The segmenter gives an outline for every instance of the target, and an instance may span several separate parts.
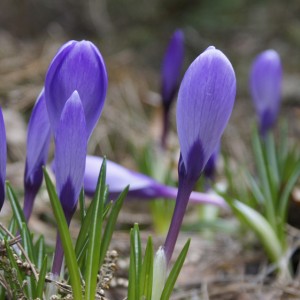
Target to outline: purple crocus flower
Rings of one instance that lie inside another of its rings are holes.
[[[70,224],[71,219],[76,209],[78,199],[83,183],[83,179],[85,167],[85,159],[87,151],[87,141],[86,124],[83,106],[79,95],[77,91],[74,91],[69,99],[66,101],[65,106],[62,112],[61,119],[56,131],[55,142],[56,147],[55,152],[55,174],[56,178],[57,192],[63,208],[66,218],[68,224]],[[57,238],[56,249],[53,263],[52,272],[55,274],[59,274],[61,268],[63,256],[63,251],[59,234]]]
[[[103,107],[107,89],[107,75],[105,65],[102,56],[94,44],[88,41],[70,41],[60,48],[53,60],[46,75],[45,88],[46,103],[48,111],[50,123],[52,130],[55,136],[60,120],[62,111],[66,102],[75,90],[78,92],[84,109],[86,124],[87,136],[89,138],[101,114]]]
[[[143,200],[159,198],[176,199],[178,189],[176,188],[164,185],[143,174],[132,171],[114,162],[107,160],[107,164],[106,183],[109,187],[109,193],[110,199],[115,200],[128,184],[129,186],[129,190],[126,199],[143,199]],[[95,192],[98,178],[103,159],[101,157],[91,156],[86,156],[86,165],[84,177],[84,188],[85,192],[88,196],[92,196]],[[194,192],[193,191],[190,197],[190,201],[194,203],[211,204],[222,207],[227,207],[226,203],[222,197],[216,195]]]
[[[208,160],[215,149],[228,122],[233,108],[236,91],[236,80],[233,68],[226,56],[220,51],[211,46],[199,56],[191,65],[185,74],[179,90],[177,109],[177,128],[181,152],[178,166],[179,184],[177,199],[171,223],[164,247],[167,260],[169,262],[171,258],[191,192],[196,182],[199,178]]]
[[[6,134],[5,125],[3,117],[2,109],[0,106],[0,210],[1,210],[4,203],[5,197],[5,188],[6,170],[7,150],[6,138]]]
[[[32,212],[33,204],[37,193],[42,183],[43,177],[43,172],[42,167],[46,164],[51,134],[50,127],[44,94],[44,89],[39,96],[34,107],[29,121],[27,137],[27,149],[25,170],[24,179],[24,188],[25,192],[24,199],[24,209],[23,209],[26,220],[28,221]]]
[[[252,67],[250,77],[250,89],[257,115],[261,135],[264,136],[268,130],[270,130],[276,122],[280,107],[281,97],[282,71],[282,67],[279,54],[274,50],[266,50],[257,56],[254,61]]]
[[[183,32],[178,28],[173,34],[168,45],[163,61],[161,73],[162,73],[162,85],[161,89],[163,108],[163,124],[162,141],[162,146],[165,147],[166,139],[168,131],[169,123],[169,114],[170,108],[176,93],[178,89],[181,72],[182,67],[184,58],[184,36]]]

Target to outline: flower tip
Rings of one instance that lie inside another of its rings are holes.
[[[215,46],[209,46],[206,50],[206,51],[211,50],[216,50]]]

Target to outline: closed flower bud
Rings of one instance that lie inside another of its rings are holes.
[[[27,221],[30,217],[34,201],[43,180],[43,172],[42,167],[46,164],[48,156],[48,152],[51,134],[49,120],[45,102],[44,91],[42,91],[38,98],[33,110],[29,121],[27,137],[27,148],[24,181],[24,188],[25,192],[24,201],[24,214]]]
[[[185,170],[185,176],[194,181],[198,179],[205,165],[215,149],[227,124],[232,111],[236,92],[236,80],[234,71],[231,64],[225,55],[220,51],[211,46],[198,57],[191,65],[185,74],[179,90],[177,109],[177,128],[182,158]]]
[[[107,75],[105,65],[102,57],[95,45],[88,41],[70,41],[60,48],[53,60],[46,75],[45,88],[46,103],[52,130],[55,136],[59,124],[62,112],[66,102],[71,96],[76,89],[80,97],[84,111],[86,122],[87,137],[89,138],[99,118],[102,111],[106,95],[107,87]]]
[[[268,50],[263,52],[255,58],[252,67],[250,77],[250,90],[256,111],[259,124],[260,132],[263,135],[274,126],[277,119],[280,107],[281,97],[282,73],[282,67],[279,55],[275,50]]]

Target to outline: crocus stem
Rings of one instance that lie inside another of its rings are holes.
[[[32,213],[34,201],[36,196],[37,192],[32,190],[33,189],[25,189],[24,202],[23,212],[26,220],[28,222],[30,217]]]
[[[52,268],[52,273],[55,275],[59,276],[61,271],[62,264],[64,256],[64,252],[63,248],[62,243],[59,232],[57,230],[56,246],[55,251]],[[66,216],[66,219],[68,226],[70,225],[71,217]]]
[[[179,182],[177,198],[176,199],[176,203],[174,211],[169,229],[164,246],[167,263],[169,263],[173,253],[174,249],[179,233],[180,229],[187,206],[192,190],[194,186],[194,182],[187,180],[184,178],[179,177]]]
[[[192,192],[189,197],[190,202],[200,204],[209,204],[217,206],[223,208],[228,208],[228,206],[225,200],[220,196],[216,194],[212,194],[196,192]],[[179,193],[179,189],[169,186],[159,185],[161,186],[157,186],[157,189],[159,189],[159,197],[174,199],[176,198],[178,193]]]
[[[162,126],[163,126],[162,130],[161,141],[161,145],[162,149],[166,149],[166,143],[169,130],[169,108],[165,108],[164,106],[163,111],[163,122]]]

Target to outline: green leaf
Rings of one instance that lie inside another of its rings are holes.
[[[79,198],[79,202],[80,212],[81,221],[82,223],[86,215],[85,199],[85,195],[84,190],[82,187]]]
[[[245,170],[245,174],[249,185],[250,185],[250,188],[255,200],[256,208],[263,206],[265,202],[264,196],[260,188],[254,179],[251,175],[247,170]]]
[[[264,159],[261,142],[260,141],[257,131],[255,131],[253,135],[252,142],[253,140],[253,147],[256,161],[256,165],[258,169],[259,177],[262,183],[262,189],[264,194],[266,210],[265,212],[268,220],[271,225],[274,229],[276,232],[277,228],[277,224],[275,214],[275,203],[273,202],[271,190],[266,167],[266,163]]]
[[[24,277],[21,272],[17,264],[12,251],[9,245],[7,240],[5,238],[5,244],[7,255],[11,265],[12,269],[14,269],[16,272],[16,277],[20,286],[22,286]],[[28,293],[28,289],[24,289],[24,291],[27,297],[29,296]],[[16,284],[14,283],[10,283],[14,285]]]
[[[131,229],[130,234],[131,247],[130,250],[130,260],[129,273],[128,294],[128,299],[137,300],[141,299],[139,293],[140,283],[141,260],[142,255],[141,252],[141,244],[138,224],[134,224],[134,227]]]
[[[189,248],[190,242],[190,238],[186,243],[176,261],[168,277],[163,290],[162,295],[160,299],[163,300],[169,300],[177,279],[182,267],[186,257]]]
[[[81,226],[77,239],[76,243],[75,248],[76,257],[78,257],[79,253],[83,252],[82,251],[83,246],[85,245],[87,236],[90,228],[91,219],[95,209],[96,202],[92,201],[88,209],[85,217],[81,225]]]
[[[42,268],[43,262],[45,255],[45,250],[44,237],[41,235],[37,241],[35,245],[36,261],[36,265],[39,270]]]
[[[271,261],[278,263],[282,257],[283,253],[283,250],[279,240],[274,230],[263,216],[253,209],[249,207],[241,202],[236,200],[229,203],[236,215],[240,220],[255,232],[258,238],[265,249]]]
[[[0,300],[5,300],[6,299],[5,296],[6,298],[6,293],[4,288],[1,284],[0,287]]]
[[[31,262],[35,264],[36,266],[36,262],[35,258],[36,258],[35,252],[32,241],[27,225],[24,223],[23,222],[22,227],[21,234],[23,247],[29,258]]]
[[[99,271],[99,264],[101,243],[102,225],[102,217],[104,209],[105,195],[106,164],[106,159],[104,158],[102,164],[94,198],[95,205],[91,220],[90,229],[88,234],[89,236],[88,252],[86,268],[85,273],[85,298],[88,300],[94,300],[96,291],[97,275]]]
[[[90,229],[90,225],[93,213],[94,213],[95,207],[95,201],[92,201],[86,213],[86,215],[81,225],[81,226],[77,239],[75,247],[75,251],[77,259],[79,255],[84,255],[83,250],[86,244],[88,233]],[[110,203],[106,205],[103,215],[104,218],[109,211],[111,206],[111,204]],[[107,191],[107,187],[105,187],[106,191]],[[107,192],[104,194],[107,195]]]
[[[294,168],[293,172],[289,178],[289,179],[285,186],[280,198],[279,203],[279,210],[278,210],[280,217],[281,220],[283,220],[283,224],[284,224],[287,216],[287,210],[289,197],[291,193],[293,188],[297,182],[299,178],[300,174],[300,161],[298,161]]]
[[[41,299],[42,299],[43,295],[43,293],[45,285],[45,280],[47,272],[47,256],[45,256],[43,261],[42,266],[39,273],[39,279],[37,283],[36,296],[34,297]]]
[[[114,231],[118,216],[123,204],[124,200],[127,195],[129,189],[128,185],[120,195],[113,205],[106,225],[101,244],[100,258],[99,262],[101,267],[103,262],[111,240]]]
[[[19,202],[9,182],[7,180],[6,182],[6,193],[11,205],[13,211],[14,217],[17,223],[18,228],[21,232],[22,228],[22,224],[24,223],[27,223],[24,215]]]
[[[276,148],[273,133],[269,132],[266,137],[266,141],[265,146],[266,144],[266,155],[268,172],[272,189],[272,195],[275,199],[278,193],[278,190],[280,183],[279,169],[277,159]]]
[[[46,184],[50,200],[57,224],[59,233],[62,243],[63,248],[67,267],[68,267],[70,278],[74,299],[82,300],[82,291],[79,270],[75,254],[73,247],[71,238],[66,220],[62,209],[61,204],[56,193],[55,188],[52,182],[46,169],[43,169]]]
[[[153,261],[154,253],[152,240],[151,235],[148,239],[143,262],[141,269],[140,291],[140,295],[146,299],[151,299],[152,293],[153,272]]]
[[[22,227],[21,234],[23,247],[29,258],[32,263],[36,264],[35,259],[34,251],[33,248],[32,241],[30,237],[30,232],[29,234],[27,226],[24,222],[22,225]],[[32,276],[27,276],[27,284],[28,294],[30,298],[33,298],[35,289],[36,289],[36,286],[34,277],[31,275]]]

